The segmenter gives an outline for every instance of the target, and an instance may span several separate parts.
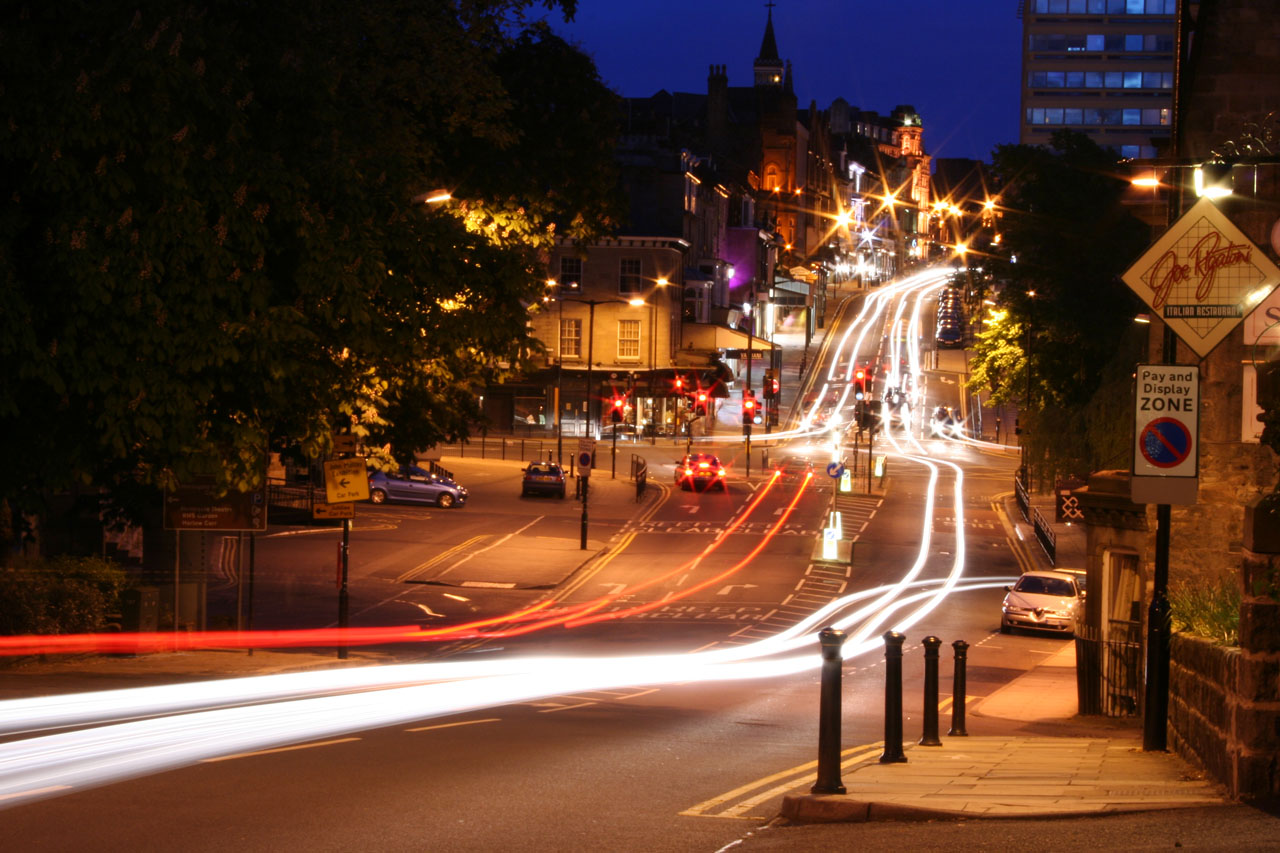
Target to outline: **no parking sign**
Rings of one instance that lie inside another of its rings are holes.
[[[1195,504],[1198,481],[1198,448],[1199,370],[1195,365],[1163,365],[1143,364],[1137,366],[1132,498],[1136,503]]]

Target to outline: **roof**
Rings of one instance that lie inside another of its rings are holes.
[[[759,55],[756,59],[756,63],[760,63],[764,61],[780,62],[777,46],[772,23],[772,11],[770,7],[768,15],[766,26]]]

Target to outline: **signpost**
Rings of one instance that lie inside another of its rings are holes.
[[[267,486],[248,492],[231,491],[219,496],[212,482],[180,485],[165,491],[162,510],[163,527],[175,532],[173,610],[173,627],[176,635],[180,627],[180,587],[181,531],[228,532],[250,532],[251,536],[257,532],[265,532],[267,528]],[[250,560],[250,573],[254,566]]]
[[[343,522],[343,535],[338,555],[339,569],[339,629],[345,629],[348,625],[349,601],[348,581],[349,573],[349,541],[355,501],[368,500],[370,496],[366,463],[363,457],[325,460],[324,466],[326,497],[328,505],[345,505],[349,508],[346,512],[333,508],[335,514],[327,517],[341,517]],[[344,639],[338,647],[338,657],[344,660],[347,656],[347,648]],[[341,446],[347,446],[345,436],[335,436],[335,448],[342,441]],[[313,507],[314,514],[320,507]]]
[[[1198,452],[1199,368],[1192,365],[1167,365],[1141,364],[1137,367],[1131,500],[1137,503],[1195,505],[1198,483]]]
[[[581,489],[581,499],[582,507],[580,525],[580,550],[587,550],[589,478],[592,466],[596,443],[595,439],[589,438],[580,438],[577,459],[579,470]]]
[[[1203,359],[1260,303],[1280,284],[1280,270],[1207,198],[1203,198],[1174,223],[1121,277],[1164,323],[1163,365],[1139,365],[1131,498],[1136,502],[1156,503],[1157,519],[1152,597],[1148,619],[1143,748],[1147,750],[1166,750],[1167,739],[1170,610],[1167,598],[1171,504],[1194,504],[1197,484],[1198,366],[1178,365],[1174,334]]]
[[[326,497],[328,504],[368,500],[370,496],[366,464],[364,458],[331,459],[324,462]]]

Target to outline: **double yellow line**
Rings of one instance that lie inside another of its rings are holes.
[[[636,532],[625,533],[617,543],[608,547],[602,556],[587,568],[573,577],[561,588],[550,593],[557,598],[564,598],[579,590],[584,586],[627,548],[636,537]],[[653,504],[631,520],[631,524],[639,524],[650,520],[670,497],[670,489],[665,485],[656,483],[648,488],[660,489],[661,495]]]
[[[428,560],[408,570],[395,578],[395,583],[404,583],[431,568],[463,552],[487,538],[489,534],[481,534],[456,545],[440,553]]]
[[[759,816],[750,816],[747,812],[771,799],[812,784],[818,763],[814,760],[762,778],[705,801],[679,813],[682,816],[693,816],[738,819],[758,819]],[[861,744],[841,752],[841,769],[846,769],[870,760],[883,752],[883,742]],[[736,800],[733,805],[725,805]]]

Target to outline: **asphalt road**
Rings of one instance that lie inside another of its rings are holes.
[[[921,849],[1083,849],[1094,831],[1133,847],[1182,837],[1209,845],[1221,837],[1178,814],[1157,828],[1142,816],[1075,821],[792,828],[766,827],[785,794],[809,789],[817,741],[817,669],[786,677],[632,687],[552,696],[403,725],[354,729],[345,735],[220,759],[16,806],[0,812],[6,834],[21,850],[538,850],[716,851],[736,842],[744,849],[810,849],[861,846]],[[722,453],[731,474],[729,492],[683,492],[668,485],[679,448],[638,446],[665,489],[649,504],[600,501],[589,522],[593,548],[604,555],[547,587],[535,559],[500,565],[513,588],[463,585],[486,571],[483,549],[578,541],[581,507],[572,500],[519,498],[519,463],[488,460],[447,460],[472,495],[466,508],[360,507],[351,543],[352,624],[440,625],[503,614],[548,599],[565,608],[613,596],[595,614],[627,616],[491,639],[469,639],[399,651],[407,658],[451,658],[550,652],[591,657],[741,646],[777,633],[838,596],[898,581],[928,535],[918,577],[942,579],[963,551],[967,578],[1006,578],[1019,572],[998,508],[1012,478],[1013,460],[940,440],[925,443],[928,458],[896,458],[885,486],[837,499],[846,537],[856,539],[852,566],[813,561],[814,540],[831,506],[831,479],[806,480],[801,466],[771,486],[758,465],[748,479],[741,450]],[[969,642],[968,693],[975,703],[1064,645],[1060,636],[998,635],[1000,588],[953,593],[906,633],[903,734],[911,741],[921,736],[923,657],[919,640],[932,633],[944,641],[942,696],[948,702],[951,641]],[[255,571],[255,627],[318,627],[335,622],[334,555],[339,533],[278,530],[258,541]],[[874,760],[884,733],[885,663],[878,649],[845,660],[843,746]],[[771,457],[812,461],[821,472],[828,450],[819,439],[777,449]],[[233,618],[240,585],[231,574],[215,590],[210,618]],[[1020,727],[1016,722],[970,715],[970,734],[1001,734]],[[1211,811],[1201,817],[1252,831],[1252,813]],[[926,404],[943,404],[956,387],[937,381]],[[959,507],[948,497],[956,472],[951,462],[966,474]],[[931,490],[942,496],[928,518],[920,510]]]

